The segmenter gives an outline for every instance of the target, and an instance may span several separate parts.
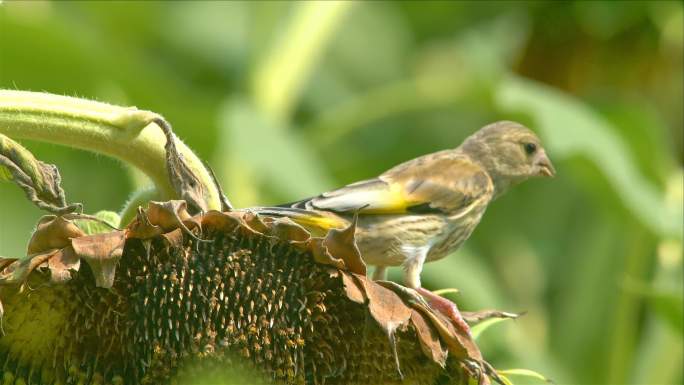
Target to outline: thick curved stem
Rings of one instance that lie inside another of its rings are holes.
[[[87,100],[44,93],[6,90],[0,90],[0,132],[17,139],[22,138],[54,143],[87,150],[111,156],[124,161],[138,168],[150,178],[164,199],[179,198],[167,175],[165,147],[166,137],[154,121],[162,118],[159,114],[131,107],[123,107]],[[221,204],[218,191],[210,175],[198,157],[186,146],[180,140],[176,140],[176,145],[188,166],[206,187],[205,199],[207,208],[221,210]]]

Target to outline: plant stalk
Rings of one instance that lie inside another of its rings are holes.
[[[131,107],[123,107],[88,100],[45,93],[7,90],[0,90],[0,132],[16,139],[28,139],[59,144],[75,148],[83,149],[117,158],[136,167],[149,177],[164,200],[179,198],[170,181],[166,167],[165,137],[160,127],[152,122],[156,119],[163,119],[159,114]],[[209,173],[200,160],[185,144],[176,138],[176,145],[188,166],[206,187],[205,199],[209,209],[221,210],[219,193]]]

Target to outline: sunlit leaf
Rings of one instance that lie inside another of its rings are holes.
[[[453,288],[444,288],[446,289],[442,289],[434,290],[433,293],[438,295],[442,296],[446,294],[457,294],[461,291],[459,289]]]
[[[512,381],[506,376],[502,374],[500,373],[502,372],[498,372],[497,374],[504,384],[505,385],[514,385]]]
[[[471,335],[474,340],[477,340],[482,333],[490,327],[494,325],[509,319],[511,318],[490,318],[479,323],[471,328]]]
[[[87,234],[89,235],[93,234],[109,232],[114,228],[118,227],[120,223],[120,218],[118,214],[112,211],[102,210],[92,216],[99,220],[83,219],[76,219],[72,222]]]
[[[532,378],[551,383],[554,382],[539,373],[532,370],[526,369],[509,369],[505,370],[496,370],[499,375],[509,376],[513,375],[514,376],[520,376]]]

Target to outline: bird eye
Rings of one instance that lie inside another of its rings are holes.
[[[537,147],[534,143],[525,143],[524,145],[524,149],[527,154],[530,155],[534,153],[536,151]]]

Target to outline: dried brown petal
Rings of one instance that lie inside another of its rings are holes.
[[[411,310],[411,323],[413,324],[420,343],[421,348],[424,354],[433,361],[437,363],[442,367],[445,368],[448,350],[443,348],[440,342],[439,334],[430,326],[428,322],[421,313],[415,310]]]
[[[161,227],[163,231],[170,231],[182,226],[184,221],[190,220],[191,217],[187,210],[187,205],[185,201],[177,200],[170,200],[172,201],[160,202],[151,201],[148,205],[148,209],[146,213],[150,223]]]
[[[18,258],[0,257],[0,271],[1,273],[3,269],[8,266],[14,262],[18,260]]]
[[[162,234],[162,230],[160,226],[155,225],[151,223],[147,215],[144,210],[139,206],[138,209],[136,220],[129,224],[127,228],[127,238],[145,239],[149,239]]]
[[[51,274],[51,280],[56,283],[61,283],[71,279],[71,274],[70,270],[78,271],[80,267],[80,258],[74,251],[72,247],[65,247],[57,252],[50,258],[46,261]]]
[[[312,238],[309,242],[309,247],[312,253],[315,262],[327,265],[333,266],[339,269],[344,270],[346,269],[346,265],[342,259],[333,257],[327,250],[323,245],[323,239],[319,238]]]
[[[172,231],[164,234],[162,234],[162,236],[167,242],[171,247],[179,247],[182,245],[183,239],[183,233],[181,229],[176,229]]]
[[[412,306],[427,318],[438,333],[447,346],[450,352],[460,359],[471,359],[480,362],[482,358],[481,352],[471,337],[458,328],[455,328],[452,323],[439,313],[428,307],[413,302]]]
[[[346,296],[354,302],[362,304],[366,303],[367,299],[365,293],[354,278],[351,274],[344,271],[338,271],[342,278]]]
[[[401,298],[393,291],[374,282],[365,276],[353,274],[353,278],[362,289],[365,294],[368,301],[368,308],[371,315],[388,334],[392,334],[397,328],[406,326],[411,316],[411,308],[405,305]]]
[[[201,223],[203,227],[211,227],[218,230],[222,230],[229,231],[240,225],[242,221],[240,213],[224,213],[214,210],[212,210],[201,216]]]
[[[267,234],[269,230],[268,226],[264,223],[260,216],[254,213],[248,211],[242,213],[242,219],[245,225],[254,232],[260,234]]]
[[[288,218],[276,218],[269,224],[270,230],[268,233],[280,239],[298,243],[306,243],[311,237],[310,233],[305,229]]]
[[[470,312],[461,312],[462,318],[470,324],[476,324],[491,318],[506,318],[515,319],[523,315],[525,313],[514,313],[495,310],[480,310],[482,311]]]
[[[322,244],[326,251],[334,258],[343,260],[347,270],[365,276],[367,273],[366,265],[362,259],[361,254],[356,244],[354,237],[356,226],[356,215],[351,224],[346,228],[342,230],[330,229],[328,233],[325,237]]]
[[[125,231],[114,231],[109,233],[98,234],[72,239],[71,243],[76,254],[82,258],[87,262],[91,269],[95,278],[96,286],[100,287],[109,288],[113,285],[116,266],[122,254],[125,241]]]
[[[42,253],[38,253],[17,261],[17,262],[10,265],[0,274],[0,284],[7,285],[9,284],[14,285],[20,285],[25,282],[29,274],[39,266],[43,264],[60,251],[57,249],[53,249]]]
[[[27,250],[28,255],[39,253],[47,250],[60,249],[69,245],[69,240],[73,238],[78,238],[86,234],[72,222],[62,217],[49,215],[41,218],[29,242]]]

